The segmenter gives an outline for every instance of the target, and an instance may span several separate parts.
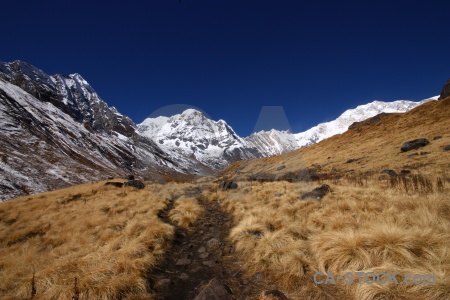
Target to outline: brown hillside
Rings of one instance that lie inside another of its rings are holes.
[[[251,174],[264,173],[281,174],[291,171],[296,171],[306,167],[315,169],[322,173],[330,173],[354,170],[355,172],[380,171],[384,169],[393,169],[398,172],[403,169],[420,169],[420,173],[434,173],[438,170],[443,171],[448,169],[449,165],[450,152],[442,150],[444,146],[450,144],[450,97],[442,100],[428,102],[406,113],[400,113],[384,115],[376,122],[365,122],[342,134],[334,136],[318,143],[304,148],[281,155],[267,158],[236,162],[223,171],[222,175],[233,177],[240,176],[244,177]],[[431,144],[419,149],[407,152],[400,152],[401,143],[418,138],[427,138]],[[287,166],[282,171],[275,170],[282,165]],[[439,139],[432,140],[436,136],[443,136]],[[422,152],[430,152],[427,154],[419,155]],[[415,151],[418,155],[410,156]],[[347,163],[351,159],[356,161]]]

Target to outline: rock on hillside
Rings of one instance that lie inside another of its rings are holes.
[[[442,99],[444,99],[450,96],[450,79],[449,79],[444,86],[440,94],[439,100]]]

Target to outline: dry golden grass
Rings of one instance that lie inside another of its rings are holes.
[[[178,226],[187,228],[192,226],[196,221],[204,213],[204,209],[200,206],[198,202],[195,198],[182,197],[177,199],[174,205],[174,208],[170,211],[169,216],[171,221]]]
[[[148,185],[144,190],[103,186],[104,182],[99,182],[12,200],[0,204],[0,298],[27,299],[31,297],[33,285],[36,291],[35,299],[71,299],[76,293],[80,299],[149,299],[147,275],[151,274],[151,270],[163,255],[174,234],[174,227],[159,220],[156,213],[166,207],[169,198],[182,192],[178,184],[166,184],[162,190],[161,185]]]
[[[224,210],[233,215],[235,222],[230,237],[246,263],[244,267],[249,273],[262,272],[287,291],[292,299],[322,299],[324,290],[338,299],[363,299],[367,300],[384,299],[450,299],[450,206],[447,188],[443,193],[415,194],[409,195],[393,189],[386,190],[376,185],[369,187],[334,186],[332,194],[326,196],[322,201],[310,200],[303,201],[298,199],[299,194],[311,190],[311,186],[304,184],[293,184],[281,182],[265,183],[241,183],[239,190],[229,191],[221,204]],[[428,274],[436,276],[436,285],[413,285],[347,284],[338,281],[336,286],[317,286],[312,277],[319,271],[323,273],[333,272],[334,276],[343,276],[348,272],[398,272],[399,282],[405,274]]]

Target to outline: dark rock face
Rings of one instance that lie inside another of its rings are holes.
[[[107,182],[106,181],[105,186],[108,185],[110,185],[121,188],[121,186],[122,188],[124,184],[121,182]]]
[[[378,122],[385,117],[391,114],[389,113],[380,113],[380,114],[360,122],[355,122],[348,127],[349,130],[361,128],[361,127],[370,125]]]
[[[402,144],[401,149],[402,152],[406,152],[412,150],[419,149],[417,148],[423,147],[429,144],[429,141],[425,138],[420,138],[418,139],[406,142]]]
[[[0,63],[0,77],[21,88],[43,102],[49,102],[68,114],[79,122],[87,124],[91,128],[96,131],[109,133],[115,131],[130,138],[134,134],[136,126],[132,120],[127,117],[120,114],[114,107],[109,108],[105,102],[99,97],[95,91],[79,74],[65,75],[58,74],[53,76],[49,76],[41,70],[31,65],[21,61],[15,61],[11,63]]]
[[[30,193],[40,192],[79,183],[98,180],[108,176],[119,178],[127,174],[135,173],[142,177],[171,169],[178,174],[182,172],[178,162],[174,161],[149,138],[141,136],[136,132],[135,125],[131,120],[117,112],[114,107],[110,107],[103,101],[83,78],[79,74],[49,76],[37,68],[23,62],[17,61],[10,63],[0,62],[0,118],[2,122],[0,133],[0,157],[7,154],[17,162],[5,176],[9,182],[19,181],[24,188],[15,188],[8,184],[7,192],[0,186],[0,201]],[[64,179],[58,179],[46,172],[56,162],[63,164],[62,169]],[[24,162],[27,166],[26,175],[23,170]],[[21,136],[19,140],[14,135]]]
[[[136,180],[129,180],[128,182],[124,183],[124,186],[130,186],[134,187],[138,189],[143,189],[145,187],[144,183],[140,182],[142,181]]]
[[[388,174],[390,176],[396,176],[397,174],[394,170],[386,169],[387,170],[383,170],[379,173],[382,174]]]
[[[332,191],[329,185],[325,184],[323,184],[323,185],[314,189],[310,192],[306,193],[303,195],[301,197],[302,201],[304,199],[311,198],[320,200],[321,199],[327,194],[331,192]]]
[[[236,183],[232,181],[221,181],[219,185],[219,188],[223,190],[233,189],[237,189],[238,187],[237,183]]]
[[[440,96],[438,100],[444,99],[450,96],[450,79],[448,79],[441,92]]]
[[[194,299],[195,300],[230,300],[234,299],[233,294],[230,288],[219,280],[215,278],[213,278]]]

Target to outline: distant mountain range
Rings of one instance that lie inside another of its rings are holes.
[[[305,146],[310,145],[333,135],[344,132],[352,123],[362,121],[383,112],[404,112],[436,97],[417,102],[405,101],[386,102],[376,101],[347,111],[334,121],[320,124],[304,132],[295,134],[285,131],[274,130],[257,132],[246,138],[239,137],[224,120],[215,121],[209,119],[201,112],[191,109],[170,117],[148,118],[138,125],[102,100],[91,86],[78,74],[50,76],[32,65],[19,61],[8,63],[0,62],[0,200],[112,176],[121,176],[132,173],[145,178],[156,178],[160,176],[197,175],[210,174],[225,167],[233,161],[263,157],[284,153]]]
[[[168,117],[149,118],[137,125],[139,133],[153,140],[166,153],[173,157],[194,157],[202,163],[215,169],[223,168],[233,161],[244,159],[256,158],[282,154],[302,147],[314,144],[334,135],[344,133],[353,123],[362,121],[382,113],[403,113],[421,104],[438,98],[437,96],[417,102],[402,100],[390,102],[375,101],[346,111],[335,120],[320,124],[304,132],[294,134],[288,131],[279,131],[273,129],[269,131],[261,131],[244,138],[238,136],[235,132],[224,120],[214,121],[209,119],[200,111],[189,109],[180,114]]]

